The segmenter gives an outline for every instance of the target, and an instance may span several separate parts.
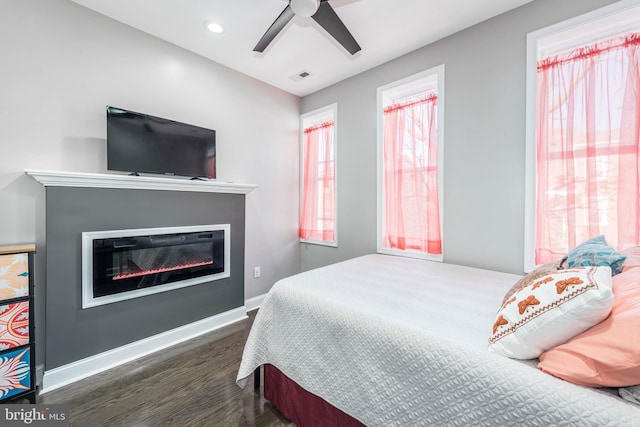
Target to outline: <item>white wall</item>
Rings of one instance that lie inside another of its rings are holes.
[[[277,279],[298,272],[300,268],[299,245],[297,241],[298,181],[298,132],[299,98],[107,18],[66,0],[2,0],[0,10],[0,245],[36,241],[36,202],[44,190],[24,173],[24,169],[106,172],[106,136],[105,105],[112,105],[215,129],[217,133],[218,174],[220,179],[256,184],[260,187],[247,196],[245,288],[245,298],[264,294]],[[253,266],[261,265],[262,278],[253,280]]]
[[[523,274],[524,224],[525,92],[526,38],[527,33],[612,3],[614,0],[538,0],[467,29],[354,77],[302,98],[302,113],[333,103],[338,103],[338,187],[339,248],[303,245],[301,262],[303,270],[376,251],[376,88],[441,64],[445,64],[445,88],[443,248],[445,262],[472,266],[519,274]]]

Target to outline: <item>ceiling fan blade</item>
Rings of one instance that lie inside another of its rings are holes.
[[[328,2],[325,0],[320,3],[319,8],[312,18],[333,37],[352,55],[361,50],[361,48]]]
[[[290,5],[287,5],[281,14],[276,19],[262,37],[252,51],[263,52],[265,49],[277,35],[288,23],[295,15]]]

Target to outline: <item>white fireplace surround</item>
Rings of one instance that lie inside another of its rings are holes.
[[[135,229],[82,232],[82,308],[84,309],[125,300],[186,287],[230,277],[230,224],[170,227]],[[197,232],[215,231],[224,230],[224,268],[223,272],[156,286],[138,289],[105,296],[94,297],[93,284],[93,243],[94,239],[126,237],[145,235],[154,235]]]
[[[173,191],[200,192],[247,194],[258,187],[253,184],[247,184],[218,180],[191,180],[187,178],[164,176],[159,175],[151,176],[146,175],[134,176],[122,174],[110,173],[106,174],[100,173],[33,170],[25,170],[25,173],[46,187],[78,187],[124,189],[139,189]]]

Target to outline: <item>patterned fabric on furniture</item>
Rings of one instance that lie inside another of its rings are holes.
[[[30,390],[31,386],[30,357],[30,349],[27,347],[4,353],[0,357],[0,399],[4,399],[25,391]]]
[[[23,301],[10,304],[0,305],[0,351],[28,344],[30,339],[29,328],[29,301]]]
[[[0,300],[4,300],[14,298],[28,296],[29,292],[28,255],[25,253],[0,255]]]

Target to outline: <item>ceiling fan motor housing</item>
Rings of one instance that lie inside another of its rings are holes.
[[[297,15],[304,17],[310,17],[331,36],[341,44],[349,53],[353,55],[362,49],[358,44],[347,28],[333,9],[328,0],[289,0],[289,3],[267,30],[253,50],[257,52],[264,52],[265,48],[270,44],[280,31],[282,31],[291,20]]]

